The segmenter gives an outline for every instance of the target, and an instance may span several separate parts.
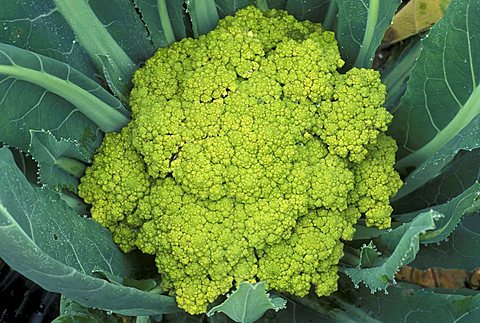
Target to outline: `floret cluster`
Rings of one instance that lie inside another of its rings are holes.
[[[186,39],[157,51],[135,75],[131,96],[132,120],[120,133],[108,133],[79,187],[79,194],[90,204],[93,219],[110,229],[117,244],[126,252],[136,249],[155,255],[163,286],[174,294],[180,307],[193,314],[206,312],[207,305],[242,281],[266,281],[270,289],[302,296],[307,294],[313,284],[318,295],[328,295],[337,289],[337,266],[342,254],[342,240],[352,239],[356,221],[363,215],[368,226],[389,228],[391,209],[389,201],[402,184],[393,168],[396,146],[393,139],[384,134],[392,118],[384,108],[385,90],[376,71],[355,68],[343,74],[337,71],[343,65],[333,33],[322,30],[321,26],[307,21],[299,22],[283,11],[272,10],[263,12],[251,6],[221,21],[216,29],[197,39]]]

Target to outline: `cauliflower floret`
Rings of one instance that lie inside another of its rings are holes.
[[[381,82],[379,73],[373,70],[353,68],[344,75],[337,76],[335,92],[333,101],[322,101],[319,105],[319,113],[322,117],[317,124],[316,132],[328,147],[329,151],[343,158],[347,157],[351,162],[360,163],[368,153],[368,145],[374,145],[379,134],[387,130],[387,125],[392,121],[392,116],[383,106],[385,100],[386,88]]]
[[[376,144],[370,147],[370,152],[362,162],[354,168],[356,188],[351,192],[351,197],[355,200],[361,212],[365,214],[367,226],[375,226],[381,229],[390,227],[390,215],[392,212],[392,208],[389,203],[390,198],[392,198],[400,188],[402,184],[399,174],[394,170],[393,166],[395,162],[395,154],[397,147],[394,139],[382,133],[378,136]]]
[[[392,116],[382,107],[386,93],[377,72],[356,68],[342,75],[337,70],[343,65],[333,33],[325,31],[317,24],[297,21],[283,11],[263,11],[248,7],[221,21],[216,29],[197,39],[186,39],[157,51],[135,75],[131,94],[132,122],[119,134],[108,134],[79,188],[79,193],[92,207],[92,218],[111,229],[117,243],[125,252],[135,248],[156,256],[156,264],[162,277],[162,287],[176,297],[179,306],[192,314],[205,313],[208,305],[243,281],[265,280],[270,288],[302,296],[314,285],[317,295],[328,295],[336,290],[337,266],[342,254],[343,240],[352,240],[358,218],[365,215],[367,224],[384,228],[389,226],[391,209],[387,201],[399,188],[400,180],[393,168],[396,143],[384,134]]]
[[[340,239],[342,237],[343,229],[346,224],[339,212],[320,210],[309,212],[300,219],[295,227],[295,231],[290,237],[264,249],[261,254],[258,276],[261,280],[267,281],[272,289],[286,291],[299,296],[304,296],[308,294],[312,283],[316,284],[317,292],[319,296],[329,295],[336,290],[337,272],[336,264],[343,255],[342,249],[343,245]]]
[[[93,165],[86,170],[86,175],[80,179],[79,194],[85,202],[91,204],[91,215],[94,220],[113,231],[115,242],[120,245],[127,252],[135,247],[132,238],[136,236],[127,223],[127,219],[133,212],[139,201],[149,193],[151,181],[146,171],[141,155],[131,146],[132,134],[132,126],[127,126],[119,133],[107,133],[94,159]]]

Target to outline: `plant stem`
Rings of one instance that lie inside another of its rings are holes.
[[[467,101],[447,126],[437,133],[433,139],[424,146],[403,158],[398,161],[395,166],[398,170],[403,170],[409,167],[413,167],[417,168],[442,147],[452,139],[466,126],[476,117],[480,114],[480,86],[477,86],[473,91],[471,95]]]
[[[176,41],[168,12],[166,1],[167,0],[157,0],[157,4],[160,21],[165,39],[167,43],[167,45],[171,45],[172,44]]]
[[[80,178],[84,174],[86,167],[86,165],[79,161],[75,159],[64,157],[60,157],[55,161],[56,166],[77,178]]]
[[[163,294],[165,291],[162,287],[158,286],[148,291],[148,293],[161,294]]]
[[[210,31],[215,28],[218,23],[219,19],[218,13],[215,2],[212,0],[191,0],[186,2],[187,4],[188,14],[191,20],[194,37],[197,37],[201,35],[206,34]]]
[[[333,31],[334,24],[338,13],[338,7],[337,0],[331,0],[329,4],[328,10],[322,25],[325,30],[328,30]]]
[[[95,14],[89,5],[88,1],[83,0],[79,1],[65,0],[53,0],[57,8],[74,32],[78,40],[96,65],[99,71],[103,71],[103,64],[99,57],[104,56],[108,58],[112,63],[112,67],[116,75],[119,75],[124,82],[129,82],[131,79],[136,67],[134,63],[120,46],[108,32],[104,25]]]
[[[60,198],[69,206],[73,209],[74,209],[77,214],[81,215],[85,215],[87,212],[87,205],[79,198],[75,195],[69,192],[61,191],[63,192],[59,192]]]
[[[269,9],[268,4],[266,1],[267,0],[256,0],[255,3],[257,8],[258,8],[262,11],[267,11]]]
[[[118,131],[129,122],[129,118],[120,111],[109,105],[96,96],[77,85],[69,81],[61,79],[42,70],[38,71],[33,69],[23,67],[19,65],[7,66],[9,65],[0,65],[0,74],[12,76],[18,79],[23,80],[42,87],[51,92],[63,98],[77,107],[80,112],[97,124],[102,131],[107,132]]]
[[[368,12],[367,23],[364,36],[359,53],[355,62],[354,67],[364,67],[368,68],[371,64],[372,58],[367,58],[367,56],[374,33],[376,24],[378,20],[379,12],[380,0],[370,0],[369,5]],[[365,61],[368,59],[368,62]]]

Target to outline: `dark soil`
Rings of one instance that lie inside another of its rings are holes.
[[[37,323],[50,322],[58,316],[59,312],[59,307],[60,295],[55,293],[48,292],[44,290],[39,286],[23,277],[18,273],[14,271],[0,259],[0,323],[16,322],[27,323]]]

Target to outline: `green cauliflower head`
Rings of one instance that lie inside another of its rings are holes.
[[[363,215],[368,225],[389,228],[391,209],[389,201],[402,184],[393,168],[396,143],[384,133],[392,118],[384,108],[385,90],[376,71],[355,68],[342,75],[337,70],[343,65],[333,33],[322,30],[321,26],[307,21],[299,22],[282,11],[273,10],[262,12],[252,6],[220,21],[216,29],[197,39],[185,39],[155,53],[135,75],[130,101],[133,119],[120,133],[108,133],[79,187],[79,193],[91,206],[92,218],[112,230],[115,242],[126,252],[136,249],[155,255],[163,286],[175,296],[180,307],[193,314],[206,312],[207,305],[242,281],[266,281],[271,289],[301,296],[306,295],[313,284],[318,295],[328,295],[337,289],[337,265],[342,255],[342,241],[353,238],[355,222]]]

